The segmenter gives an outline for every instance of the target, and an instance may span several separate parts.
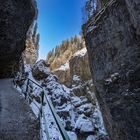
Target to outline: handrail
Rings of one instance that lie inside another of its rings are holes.
[[[30,81],[33,83],[42,89],[43,89],[43,87],[37,83],[32,80],[28,78],[26,79]]]
[[[39,111],[38,118],[40,123],[40,127],[42,125],[41,122],[42,116],[45,122],[47,121],[46,120],[42,107],[43,107],[43,101],[41,101],[41,107],[38,107],[37,105],[30,96],[31,95],[27,94],[26,96],[25,94],[25,99],[31,100],[32,104],[33,102],[34,104],[38,109]],[[27,80],[27,84],[25,84],[26,88],[26,94],[27,92],[28,94],[28,90],[30,88],[32,87],[29,87],[29,80],[30,81],[39,87],[43,90],[43,87],[42,87],[38,84],[32,80],[28,78],[26,79],[25,78],[21,80],[26,80]],[[49,131],[48,133],[47,123],[46,123],[45,123],[45,128],[46,132],[45,130],[46,134],[47,140],[50,140]],[[17,85],[15,81],[15,79],[13,79],[13,82],[16,87],[17,87]],[[41,132],[40,132],[40,133],[44,134]],[[41,99],[43,99],[42,97]]]
[[[60,119],[56,112],[52,103],[45,95],[44,92],[44,88],[42,87],[32,80],[28,78],[28,80],[32,82],[38,86],[43,90],[42,92],[44,93],[40,95],[43,95],[42,100],[44,100],[44,95],[46,98],[46,100],[51,110],[53,116],[56,122],[62,136],[64,140],[70,140],[69,137],[65,131],[65,130],[60,121],[59,122]],[[45,116],[43,110],[41,111],[43,112],[41,112],[44,117],[45,122],[46,121]],[[43,103],[45,101],[42,101],[42,105]]]
[[[52,113],[57,124],[61,133],[64,140],[70,140],[70,139],[66,132],[65,131],[65,130],[60,121],[59,122],[60,119],[56,112],[52,103],[45,95],[47,101]]]
[[[42,119],[40,117],[44,117],[43,118],[45,122],[46,135],[48,140],[50,139],[49,133],[48,130],[47,125],[46,121],[47,123],[43,109],[44,97],[44,95],[49,106],[53,116],[58,127],[63,138],[63,140],[70,140],[70,139],[63,126],[62,127],[62,122],[61,124],[60,119],[56,112],[54,107],[52,103],[45,95],[44,88],[34,81],[28,78],[24,79],[21,80],[27,80],[27,84],[25,84],[26,86],[26,93],[28,93],[29,83],[30,81],[42,89],[41,100],[41,107],[39,111],[40,112],[39,117],[40,120]],[[38,110],[40,108],[34,103],[32,97],[31,99],[29,93],[28,96],[27,94],[28,98],[32,100],[32,102],[37,106]]]

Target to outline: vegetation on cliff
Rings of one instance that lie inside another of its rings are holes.
[[[24,54],[25,54],[24,58],[26,63],[29,64],[33,64],[37,61],[38,57],[39,45],[40,35],[37,31],[38,26],[37,23],[38,22],[35,22],[30,29],[29,33],[27,37],[26,44],[26,49]]]
[[[46,62],[52,64],[50,65],[52,70],[54,70],[58,68],[62,65],[66,63],[76,51],[81,49],[85,47],[85,43],[83,37],[79,36],[74,35],[76,36],[75,37],[71,37],[70,39],[65,40],[59,45],[48,53]]]

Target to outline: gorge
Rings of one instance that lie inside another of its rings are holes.
[[[50,64],[46,64],[46,61],[42,60],[33,65],[24,65],[25,70],[23,75],[20,70],[21,64],[23,67],[22,54],[27,46],[33,45],[32,37],[28,39],[29,32],[37,16],[37,6],[35,0],[0,0],[0,79],[13,77],[14,73],[17,73],[17,81],[22,85],[17,85],[20,87],[20,91],[25,90],[25,86],[29,78],[36,82],[45,90],[45,94],[52,102],[56,111],[59,116],[61,121],[72,140],[100,140],[140,140],[140,0],[97,0],[96,2],[97,6],[94,12],[84,24],[82,28],[86,48],[82,46],[78,51],[73,50],[68,51],[68,46],[65,50],[68,58],[62,66],[56,68],[57,63],[54,63],[55,70],[50,72],[48,68]],[[36,132],[36,135],[32,134],[35,139],[39,139],[39,130],[35,115],[31,109],[32,107],[34,109],[31,102],[28,106],[26,103],[26,111],[21,104],[25,104],[24,100],[19,101],[21,97],[17,94],[15,94],[18,98],[14,96],[12,101],[6,94],[8,103],[16,102],[16,108],[20,104],[23,110],[17,109],[30,118],[27,119],[35,118],[32,124],[34,131],[30,130],[31,133]],[[46,109],[48,104],[41,103],[40,94],[43,92],[39,90],[32,84],[28,83],[31,89],[30,92],[33,100],[38,104],[44,106],[44,110]],[[38,55],[34,44],[32,49],[27,48],[27,59],[28,63],[35,63]],[[1,80],[0,99],[0,116],[6,110],[9,114],[8,108],[7,111],[1,104],[2,103],[3,86],[6,90],[6,81]],[[51,121],[47,123],[52,127],[55,124]],[[7,87],[11,89],[10,81],[9,79]],[[52,140],[57,132],[55,133],[50,132],[52,136]],[[4,134],[0,131],[0,139]],[[27,111],[32,112],[30,116]],[[71,51],[74,51],[70,58]],[[19,116],[14,114],[15,118]],[[13,91],[8,93],[11,95]],[[50,131],[55,130],[49,128]],[[31,140],[31,136],[27,139]],[[18,136],[16,140],[20,140]],[[35,53],[32,58],[32,53]],[[0,119],[0,126],[2,123]],[[102,116],[104,122],[102,122]],[[96,98],[94,95],[95,92]]]

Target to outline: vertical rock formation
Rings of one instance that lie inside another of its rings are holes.
[[[91,74],[89,66],[88,57],[87,49],[86,48],[82,48],[84,49],[79,50],[75,53],[73,54],[69,60],[68,59],[66,64],[65,62],[65,64],[60,66],[60,67],[52,72],[56,75],[57,75],[58,78],[60,82],[61,83],[69,87],[73,86],[72,85],[77,83],[77,81],[79,85],[81,81],[86,81],[91,80]]]
[[[76,75],[76,76],[80,76],[80,77],[82,81],[86,81],[91,79],[91,73],[89,68],[88,57],[87,51],[85,51],[83,55],[76,55],[71,58],[69,62],[70,68],[70,72],[71,78],[73,81],[73,76]]]
[[[33,2],[35,1],[31,0],[1,0],[0,3],[0,78],[6,77],[10,77],[10,76],[12,73],[13,67],[17,65],[17,68],[22,53],[25,48],[26,34],[35,16],[36,12]]]
[[[112,0],[104,7],[101,6],[98,10],[99,11],[94,18],[95,19],[91,18],[83,27],[87,48],[89,54],[90,66],[94,83],[96,87],[96,95],[98,99],[102,111],[105,124],[109,135],[111,140],[139,140],[140,136],[140,73],[140,0]]]
[[[33,23],[33,25],[30,29],[30,33],[27,38],[26,43],[26,48],[24,54],[24,60],[26,64],[35,64],[38,58],[39,45],[39,41],[40,37],[39,33],[37,33],[37,23],[36,21],[34,25]]]

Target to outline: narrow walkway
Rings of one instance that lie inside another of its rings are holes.
[[[39,140],[39,122],[37,122],[37,119],[33,113],[30,108],[25,101],[18,91],[15,90],[12,86],[12,80],[10,79],[2,79],[4,80],[0,80],[0,140]]]

